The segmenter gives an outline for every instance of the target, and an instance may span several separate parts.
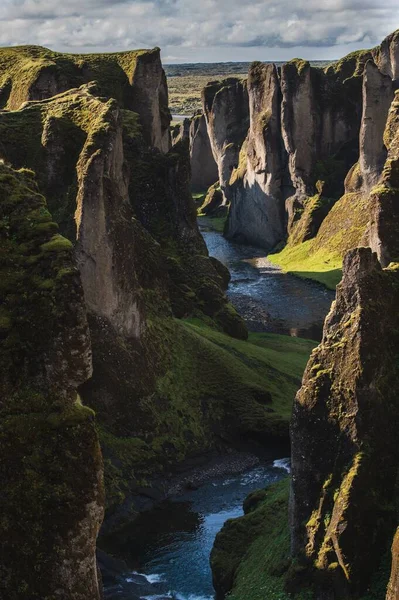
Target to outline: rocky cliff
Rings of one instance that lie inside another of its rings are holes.
[[[194,191],[204,191],[217,182],[219,177],[218,172],[218,167],[213,154],[208,133],[204,113],[195,114],[191,122],[189,134],[192,178],[192,187]]]
[[[188,141],[183,139],[166,152],[148,137],[148,111],[135,112],[116,86],[114,99],[103,85],[104,68],[114,74],[114,54],[104,66],[104,57],[86,59],[97,68],[95,81],[72,87],[53,96],[23,101],[17,110],[3,110],[0,114],[0,157],[15,168],[35,171],[39,192],[45,194],[55,223],[72,248],[80,273],[91,338],[93,370],[90,380],[77,382],[82,401],[96,411],[105,466],[107,521],[110,527],[121,514],[130,519],[140,507],[143,495],[152,495],[151,484],[154,478],[163,476],[185,459],[230,444],[236,439],[262,435],[280,439],[287,439],[287,405],[291,402],[293,387],[289,374],[278,372],[278,387],[275,383],[277,370],[253,359],[260,348],[251,344],[247,353],[245,325],[224,295],[229,275],[219,262],[209,257],[197,225],[190,185],[190,159]],[[149,52],[149,68],[158,78],[158,52]],[[69,65],[70,57],[59,55],[53,61]],[[135,82],[124,89],[128,98],[135,93]],[[167,114],[166,97],[164,93],[160,113]],[[14,74],[14,93],[18,92],[18,73]],[[28,49],[15,49],[14,60],[20,51],[24,57]]]
[[[39,194],[32,171],[16,171],[0,163],[0,301],[1,424],[0,431],[2,496],[1,501],[2,518],[0,527],[2,539],[0,597],[5,600],[25,600],[59,597],[99,600],[100,594],[95,555],[96,538],[102,521],[104,504],[102,459],[92,410],[82,405],[77,389],[91,376],[92,370],[90,338],[81,282],[72,251],[72,244],[58,233],[58,226],[52,219],[43,196]]]
[[[247,137],[238,150],[240,135],[235,140],[234,153],[224,158],[225,170],[220,167],[223,146],[230,148],[231,131],[240,129],[241,139],[245,131],[244,107],[239,115],[237,109],[246,99],[237,85],[211,84],[204,90],[203,101],[211,144],[219,165],[219,173],[225,198],[231,204],[225,232],[227,236],[258,245],[270,250],[288,238],[287,250],[275,259],[292,270],[311,272],[312,263],[328,263],[341,266],[344,253],[359,243],[365,231],[365,224],[360,211],[351,212],[353,205],[363,203],[349,194],[362,192],[363,201],[380,176],[386,157],[383,135],[387,116],[396,84],[398,44],[396,31],[374,50],[353,53],[324,69],[314,68],[306,61],[295,59],[282,66],[280,72],[272,65],[254,63],[250,70],[247,84],[250,124]],[[306,242],[316,239],[321,228],[325,224],[321,237],[336,236],[336,221],[344,218],[353,232],[350,247],[336,239],[331,244],[319,239],[314,245]],[[223,89],[212,111],[213,94]],[[339,208],[333,211],[339,199]],[[227,165],[234,167],[232,174]]]
[[[334,598],[358,597],[366,591],[372,574],[378,567],[396,528],[395,489],[399,461],[394,434],[397,428],[397,353],[398,343],[394,308],[398,302],[395,270],[383,271],[371,249],[361,248],[349,252],[344,259],[343,279],[337,289],[337,299],[326,321],[322,344],[313,354],[306,369],[302,386],[295,403],[291,429],[292,447],[292,494],[291,498],[292,544],[293,556],[306,568],[314,569],[315,597],[322,598],[329,594]],[[302,581],[313,575],[301,573]],[[334,450],[325,453],[326,447]]]
[[[103,54],[67,55],[36,46],[24,46],[16,48],[0,48],[0,107],[9,110],[17,110],[25,101],[45,99],[96,80],[99,95],[116,99],[120,107],[134,111],[141,115],[141,124],[146,142],[164,152],[168,151],[171,145],[169,126],[171,117],[168,107],[168,92],[166,79],[161,62],[159,49]]]
[[[218,167],[219,183],[225,197],[225,202],[229,201],[229,183],[233,170],[238,166],[240,149],[247,134],[249,122],[249,116],[248,93],[246,81],[232,78],[221,81],[211,82],[205,87],[202,93],[203,111],[205,116],[212,152]]]
[[[393,65],[397,47],[395,34],[377,50],[362,56],[368,60],[362,67],[362,88],[363,106],[359,129],[361,159],[346,178],[346,193],[325,218],[318,235],[327,235],[326,225],[333,214],[347,215],[330,235],[327,247],[336,236],[349,236],[354,247],[346,252],[343,262],[343,277],[337,288],[337,295],[325,322],[322,342],[312,353],[295,401],[291,423],[292,473],[288,526],[278,504],[270,511],[271,502],[279,497],[276,491],[258,493],[255,509],[240,521],[229,523],[217,537],[212,557],[216,589],[223,595],[232,590],[231,599],[243,600],[250,586],[252,598],[262,598],[265,589],[275,598],[286,599],[296,597],[301,600],[375,600],[396,598],[398,593],[398,490],[399,456],[396,440],[399,415],[397,398],[398,394],[398,241],[399,164],[398,91],[393,97],[392,67],[384,74],[377,66],[383,64],[379,58],[389,41]],[[365,214],[357,239],[350,231],[352,217],[342,209],[345,203],[351,212],[361,209]],[[255,528],[255,541],[245,538],[245,525]],[[257,579],[257,589],[248,582],[250,573]]]

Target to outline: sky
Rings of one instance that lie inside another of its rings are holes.
[[[66,52],[107,52],[161,46],[163,63],[246,61],[281,61],[296,57],[325,60],[338,58],[353,50],[371,47],[381,42],[384,37],[399,27],[399,0],[0,0],[0,46],[35,44]]]

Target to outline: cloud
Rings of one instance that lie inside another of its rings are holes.
[[[37,44],[61,50],[82,51],[93,49],[107,51],[131,48],[159,46],[178,60],[196,57],[200,60],[209,54],[210,48],[214,49],[214,61],[218,60],[218,48],[222,57],[231,56],[234,61],[246,54],[245,48],[272,50],[277,59],[291,48],[336,49],[336,56],[340,55],[339,48],[346,46],[360,47],[378,43],[390,32],[399,26],[399,8],[397,0],[100,0],[0,0],[0,45]]]

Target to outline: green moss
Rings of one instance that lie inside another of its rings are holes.
[[[243,179],[246,173],[247,167],[247,156],[248,140],[246,139],[242,145],[241,149],[240,149],[238,165],[233,171],[230,180],[229,184],[230,186],[234,185],[238,181]]]
[[[61,572],[67,547],[69,561],[75,571],[81,562],[86,543],[93,542],[100,519],[103,499],[101,454],[95,429],[93,411],[82,405],[76,393],[76,381],[83,380],[90,367],[84,360],[89,347],[84,311],[83,292],[74,265],[70,242],[56,234],[57,251],[43,251],[42,247],[54,242],[52,221],[43,196],[37,192],[37,185],[30,171],[16,171],[0,163],[0,306],[0,392],[2,400],[0,430],[0,478],[3,483],[2,513],[0,528],[3,544],[2,568],[4,575],[2,583],[5,595],[10,598],[16,595],[22,600],[33,600],[54,597],[55,590],[63,588]],[[81,542],[81,522],[90,523],[90,537]],[[71,594],[76,596],[76,581],[69,577],[68,583]],[[59,272],[68,270],[71,275],[57,279]],[[71,552],[71,539],[77,544]],[[89,513],[88,506],[93,506],[94,513]]]
[[[42,252],[63,252],[67,250],[72,250],[73,246],[71,242],[60,235],[58,234],[52,237],[49,241],[41,245]]]
[[[316,237],[296,245],[289,240],[287,245],[282,251],[269,255],[271,262],[280,265],[284,271],[292,273],[301,277],[318,281],[333,290],[341,278],[342,260],[347,251],[362,244],[362,240],[365,233],[369,217],[370,201],[369,196],[363,196],[359,193],[347,193],[337,202],[336,202],[322,223]]]
[[[140,50],[116,53],[90,54],[62,54],[37,46],[22,46],[0,49],[0,87],[3,91],[3,98],[0,98],[2,106],[12,110],[18,109],[24,101],[29,100],[40,76],[48,78],[56,88],[65,89],[65,80],[69,88],[77,87],[90,81],[96,81],[101,95],[115,98],[122,105],[131,108],[130,86],[133,82],[139,57],[159,52],[157,48],[153,50]]]
[[[272,263],[280,265],[284,271],[295,274],[300,277],[314,280],[321,283],[330,289],[334,289],[339,282],[342,276],[342,258],[338,253],[331,252],[327,250],[321,249],[316,252],[312,252],[314,244],[314,240],[309,240],[293,247],[288,246],[280,252],[267,256]]]
[[[310,67],[310,63],[307,61],[302,59],[296,58],[290,60],[287,64],[292,65],[297,69],[298,75],[302,75],[306,68]]]
[[[213,576],[218,589],[226,591],[232,588],[228,598],[232,600],[288,600],[289,596],[284,589],[284,578],[290,563],[290,545],[288,529],[288,498],[289,478],[266,489],[261,500],[254,509],[244,516],[233,520],[228,520],[216,538],[211,557]]]
[[[154,388],[145,393],[141,391],[135,404],[134,421],[131,434],[115,432],[111,426],[108,409],[97,408],[97,419],[102,423],[100,434],[106,462],[107,503],[109,508],[124,501],[132,487],[152,480],[154,476],[192,455],[218,447],[220,437],[233,440],[238,436],[261,436],[264,444],[274,438],[287,439],[292,403],[309,355],[314,346],[314,342],[270,334],[251,334],[248,342],[236,340],[210,327],[198,319],[183,321],[153,317],[148,322],[148,340],[153,339],[155,356],[164,369],[156,379]],[[119,350],[118,365],[123,364],[123,352]]]

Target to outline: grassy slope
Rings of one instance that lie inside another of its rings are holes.
[[[197,318],[183,321],[173,319],[168,326],[165,320],[153,326],[159,328],[160,343],[170,358],[168,369],[156,384],[155,398],[143,399],[142,404],[148,404],[153,425],[151,436],[141,437],[117,438],[102,427],[100,436],[110,453],[106,458],[106,486],[109,505],[122,503],[129,489],[131,477],[140,485],[146,485],[153,474],[193,454],[203,452],[213,447],[216,439],[208,433],[212,431],[223,438],[239,435],[262,434],[264,441],[274,436],[287,440],[292,404],[309,356],[316,342],[272,334],[250,334],[249,341],[240,341],[209,327]]]
[[[315,238],[296,245],[288,241],[287,245],[281,252],[273,254],[268,257],[272,262],[281,266],[286,272],[290,272],[301,277],[312,279],[318,281],[333,290],[342,277],[342,258],[348,250],[361,245],[367,226],[369,215],[369,198],[363,197],[357,193],[347,193],[335,204],[323,222]]]
[[[309,240],[294,246],[287,245],[281,252],[269,255],[268,258],[271,262],[280,266],[285,271],[303,278],[311,279],[321,283],[330,289],[334,289],[339,282],[342,276],[342,256],[336,253],[332,253],[327,250],[322,248],[313,253],[314,240]]]
[[[293,398],[300,384],[301,378],[311,352],[317,343],[310,340],[304,340],[281,335],[264,333],[250,333],[248,341],[236,340],[203,325],[201,321],[194,319],[186,322],[186,327],[218,347],[218,351],[222,357],[226,367],[235,377],[250,386],[257,382],[272,394],[273,401],[272,406],[277,415],[288,422],[290,418]],[[270,418],[274,420],[275,416]]]

